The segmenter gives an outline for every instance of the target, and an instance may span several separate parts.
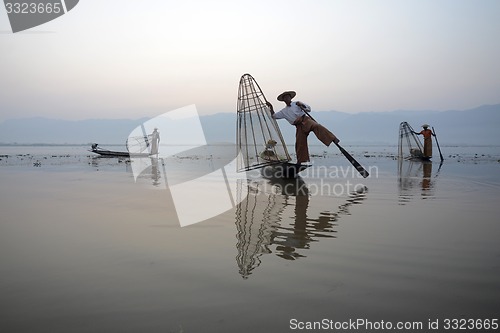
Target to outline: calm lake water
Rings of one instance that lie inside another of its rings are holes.
[[[382,332],[380,325],[403,323],[416,325],[395,332],[428,332],[429,321],[438,323],[438,332],[444,332],[447,319],[500,319],[500,200],[500,147],[442,147],[445,160],[441,165],[436,151],[433,163],[409,162],[400,163],[395,159],[396,147],[345,147],[372,175],[366,179],[358,177],[344,157],[333,148],[312,147],[314,166],[303,172],[300,182],[283,182],[252,173],[235,182],[217,182],[216,172],[190,186],[181,208],[176,186],[217,170],[229,161],[211,153],[178,156],[167,161],[139,161],[91,156],[86,147],[0,147],[0,332],[291,332],[315,323],[343,323],[360,320],[373,324],[342,331],[332,326],[328,331]],[[232,204],[227,210],[202,222],[183,227],[179,223],[182,216],[216,212],[224,207],[224,200]],[[222,201],[219,189],[220,184],[232,194]]]

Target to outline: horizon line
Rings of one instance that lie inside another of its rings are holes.
[[[466,109],[453,109],[439,110],[425,109],[421,110],[411,109],[398,109],[387,111],[371,111],[349,112],[334,110],[324,110],[312,111],[315,113],[322,113],[333,112],[346,114],[351,115],[355,115],[369,113],[373,114],[378,113],[384,113],[407,112],[413,113],[414,112],[428,112],[432,113],[453,112],[462,112],[469,111],[484,107],[500,106],[500,102],[495,104],[482,104],[478,106],[472,108]],[[136,118],[83,118],[75,119],[61,118],[57,118],[41,115],[43,116],[30,116],[15,118],[10,118],[0,119],[0,123],[11,120],[36,119],[56,120],[76,122],[80,121],[103,120],[141,120],[146,118],[149,119],[155,116],[147,116],[147,115]],[[236,115],[236,112],[223,112],[219,112],[204,114],[199,114],[200,117],[205,117],[210,116],[232,114]]]

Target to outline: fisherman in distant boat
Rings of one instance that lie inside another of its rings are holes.
[[[296,127],[296,140],[295,147],[297,158],[297,164],[299,164],[310,161],[307,140],[308,135],[312,131],[321,142],[328,146],[333,142],[338,143],[339,141],[336,136],[323,126],[306,115],[306,113],[311,112],[311,107],[308,105],[299,101],[293,102],[291,101],[296,95],[296,91],[285,91],[277,97],[277,100],[285,103],[286,107],[275,113],[272,104],[268,102],[267,104],[274,119],[286,119],[288,122]]]
[[[159,143],[160,141],[160,136],[157,128],[154,128],[154,130],[151,137],[151,149],[150,153],[153,154],[158,154]]]
[[[432,156],[432,136],[436,136],[435,135],[429,128],[429,124],[426,124],[422,125],[423,129],[421,132],[417,133],[418,132],[413,132],[414,134],[419,135],[423,135],[424,139],[424,148],[423,157],[426,158],[431,158]]]

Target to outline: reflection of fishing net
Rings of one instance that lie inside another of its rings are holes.
[[[431,161],[415,161],[411,160],[400,160],[398,164],[399,203],[401,205],[405,205],[413,198],[419,196],[422,200],[434,196],[435,180],[432,179],[437,177],[439,173],[441,164],[434,176],[432,172],[433,165]]]
[[[151,134],[149,135],[129,137],[128,138],[126,144],[127,149],[129,153],[138,153],[149,152],[149,148],[151,144],[152,140],[152,136]]]
[[[241,77],[238,91],[237,114],[237,144],[238,154],[241,154],[241,159],[238,159],[237,171],[245,171],[280,162],[289,162],[291,158],[286,148],[285,143],[275,119],[272,118],[269,107],[266,104],[266,100],[260,88],[251,75],[246,74]]]
[[[270,195],[266,194],[264,189],[260,188],[258,183],[247,184],[237,183],[237,193],[247,192],[248,196],[239,203],[236,208],[237,248],[238,252],[236,259],[239,268],[239,272],[244,279],[247,279],[254,269],[259,266],[261,262],[260,257],[266,253],[271,253],[269,247],[272,243],[272,236],[275,231],[283,209],[286,205],[282,196]]]
[[[399,133],[398,156],[399,159],[410,158],[419,158],[423,157],[423,147],[418,138],[414,133],[413,129],[407,122],[403,122],[400,124]]]

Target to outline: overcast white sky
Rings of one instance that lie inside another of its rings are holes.
[[[150,117],[194,103],[200,113],[235,112],[239,77],[248,72],[254,76],[269,100],[275,100],[275,107],[282,106],[274,99],[283,90],[297,90],[297,99],[307,102],[317,111],[336,110],[345,112],[388,111],[399,109],[430,109],[435,110],[466,109],[485,104],[500,104],[500,0],[394,0],[360,1],[345,0],[273,1],[254,1],[81,0],[75,8],[60,18],[22,33],[12,34],[5,8],[0,7],[0,120],[37,116],[66,119]]]

